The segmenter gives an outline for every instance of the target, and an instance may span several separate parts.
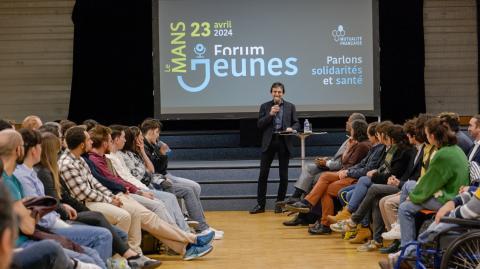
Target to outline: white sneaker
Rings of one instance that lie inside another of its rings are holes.
[[[395,253],[388,254],[388,259],[387,257],[388,263],[390,268],[394,268],[400,256],[401,252],[401,250]]]
[[[223,239],[224,235],[224,231],[218,230],[213,228],[209,228],[215,232],[215,236],[214,240],[219,240]]]
[[[211,227],[201,232],[201,234],[207,233],[214,230],[215,234],[214,240],[222,240],[224,236],[224,232],[220,230],[217,230]]]
[[[347,220],[341,220],[335,223],[330,225],[330,229],[335,232],[342,233],[346,232],[346,226],[348,225]]]
[[[382,232],[382,237],[386,240],[391,240],[400,239],[401,237],[400,225],[398,223],[394,223],[393,225],[392,223],[392,228],[390,231],[383,233]]]
[[[101,269],[101,267],[97,266],[98,265],[83,262],[79,260],[75,260],[77,261],[75,269]]]
[[[210,229],[217,233],[219,233],[223,235],[224,235],[224,231],[218,230],[211,227],[210,228]]]

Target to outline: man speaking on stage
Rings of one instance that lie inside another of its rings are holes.
[[[288,171],[289,161],[292,151],[292,136],[286,135],[280,135],[281,132],[291,132],[296,131],[299,127],[299,123],[297,118],[295,105],[284,100],[285,88],[283,84],[279,82],[272,83],[270,90],[273,100],[263,103],[260,108],[259,117],[257,124],[258,128],[262,131],[262,149],[260,171],[258,182],[257,199],[257,204],[254,208],[250,210],[251,214],[263,213],[265,210],[267,187],[267,181],[271,164],[277,152],[279,163],[279,168],[280,182],[277,197],[277,201],[283,201],[286,195],[288,184]],[[275,206],[275,213],[281,213],[282,208]]]

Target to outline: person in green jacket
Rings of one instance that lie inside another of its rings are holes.
[[[434,210],[438,210],[442,205],[451,200],[456,196],[460,187],[469,184],[469,174],[468,161],[462,149],[456,145],[456,139],[455,134],[447,129],[438,118],[428,120],[425,126],[425,130],[429,143],[433,145],[438,149],[432,158],[429,166],[426,172],[418,181],[414,189],[410,192],[407,200],[399,205],[398,215],[401,231],[401,246],[403,247],[416,238],[415,219],[416,213],[423,209]]]

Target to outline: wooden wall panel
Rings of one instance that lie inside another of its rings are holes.
[[[475,0],[424,0],[424,22],[425,44],[425,88],[427,112],[436,113],[443,111],[453,111],[463,115],[472,115],[478,113],[478,59],[477,36],[476,5]]]
[[[6,118],[20,121],[29,114],[39,115],[45,121],[67,118],[71,84],[73,41],[73,24],[71,20],[71,14],[74,4],[74,0],[1,0],[0,5],[0,118]]]

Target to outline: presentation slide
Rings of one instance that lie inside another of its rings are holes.
[[[158,25],[154,25],[154,31],[158,31],[156,82],[156,116],[160,118],[204,118],[207,114],[214,118],[231,117],[257,112],[261,103],[271,100],[270,86],[277,81],[286,85],[284,99],[295,104],[298,112],[326,113],[331,112],[376,111],[375,101],[379,86],[375,81],[375,56],[376,49],[373,0],[244,0],[240,1],[226,0],[158,0]]]

